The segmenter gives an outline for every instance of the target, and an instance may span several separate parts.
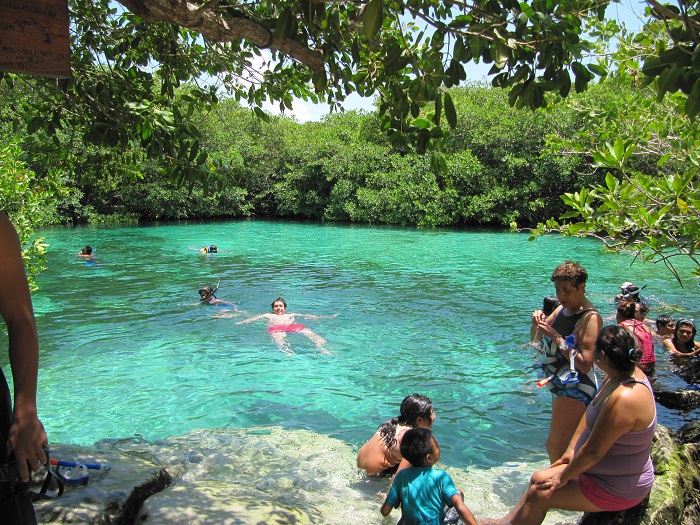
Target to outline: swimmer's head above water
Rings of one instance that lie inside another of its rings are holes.
[[[199,290],[198,292],[200,296],[200,301],[204,302],[209,300],[213,298],[216,299],[215,292],[220,288],[220,282],[218,282],[215,289],[208,285]]]
[[[279,297],[278,296],[271,304],[272,313],[281,314],[285,313],[287,307],[287,303],[286,302],[283,298]]]

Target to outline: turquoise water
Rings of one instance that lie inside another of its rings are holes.
[[[431,396],[437,415],[434,429],[442,447],[442,463],[459,468],[492,468],[511,462],[543,459],[550,404],[549,393],[536,388],[528,333],[531,313],[554,288],[548,278],[555,265],[570,257],[582,263],[589,273],[588,296],[612,324],[612,298],[623,280],[645,285],[653,316],[663,313],[695,317],[698,285],[690,280],[682,290],[663,267],[632,262],[629,256],[602,253],[599,242],[548,236],[529,243],[527,235],[492,231],[423,230],[402,228],[252,221],[115,228],[56,228],[41,232],[50,245],[49,268],[39,278],[40,289],[33,297],[42,348],[38,398],[40,415],[52,442],[91,445],[99,440],[140,436],[150,441],[186,434],[193,429],[246,428],[268,425],[304,430],[335,438],[358,448],[382,422],[397,414],[401,398],[416,391]],[[302,334],[288,334],[293,356],[278,350],[261,322],[235,326],[234,322],[269,311],[271,301],[280,294],[288,301],[290,313],[339,314],[336,318],[302,321],[328,341],[328,354],[320,353]],[[197,289],[221,280],[218,298],[235,302],[240,310],[230,318],[213,318],[222,308],[198,306]],[[684,384],[668,372],[667,359],[659,349],[660,388]],[[698,414],[680,414],[660,409],[661,422],[674,428]],[[96,264],[88,265],[74,255],[87,243],[96,248]],[[203,255],[190,248],[216,243],[221,253]]]

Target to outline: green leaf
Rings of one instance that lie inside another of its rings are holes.
[[[265,122],[270,122],[270,118],[268,114],[261,109],[261,108],[257,106],[253,108],[254,112],[258,118]]]
[[[384,15],[384,0],[370,0],[366,6],[364,11],[363,28],[363,34],[368,39],[374,38],[377,34],[382,26]]]
[[[695,81],[695,82],[691,91],[686,100],[684,108],[686,114],[692,121],[696,116],[700,111],[700,79]]]
[[[674,93],[679,89],[678,82],[684,70],[675,65],[672,68],[664,70],[662,74],[659,77],[658,84],[657,101],[661,102],[666,92]]]
[[[435,113],[433,118],[433,122],[436,126],[440,126],[440,121],[442,110],[442,93],[438,91],[435,98]]]
[[[449,92],[444,92],[444,106],[445,116],[449,125],[452,129],[456,128],[457,124],[457,116],[454,104],[451,96]]]
[[[607,68],[598,64],[590,64],[587,66],[590,71],[596,75],[603,78],[607,76],[608,73]]]

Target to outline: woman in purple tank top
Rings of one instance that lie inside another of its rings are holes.
[[[632,333],[622,326],[614,325],[602,329],[596,340],[594,358],[597,366],[607,374],[598,392],[582,418],[565,453],[548,468],[534,473],[527,491],[518,504],[502,520],[488,523],[509,523],[513,525],[541,524],[550,508],[588,512],[619,511],[634,507],[645,499],[651,490],[654,474],[650,451],[656,424],[656,406],[648,379],[636,365],[643,355]]]

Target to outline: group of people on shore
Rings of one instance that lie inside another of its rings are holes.
[[[380,511],[385,516],[395,507],[402,507],[402,523],[443,523],[451,506],[454,519],[460,518],[466,525],[487,524],[532,525],[542,523],[550,509],[590,512],[621,511],[634,507],[646,499],[652,488],[654,473],[650,452],[657,421],[652,382],[654,373],[653,337],[661,337],[683,355],[693,355],[695,328],[692,320],[680,320],[674,325],[671,319],[659,317],[655,333],[640,319],[635,290],[624,290],[618,299],[617,324],[603,327],[603,318],[586,296],[587,271],[576,262],[567,261],[555,268],[551,276],[557,297],[544,299],[543,309],[533,312],[531,337],[544,374],[552,397],[550,428],[545,444],[550,466],[533,474],[527,489],[516,505],[503,518],[476,520],[463,502],[449,476],[433,467],[440,455],[439,446],[431,432],[435,415],[430,399],[416,393],[403,399],[399,416],[381,425],[369,441],[360,448],[356,465],[368,475],[392,475],[394,480]]]

